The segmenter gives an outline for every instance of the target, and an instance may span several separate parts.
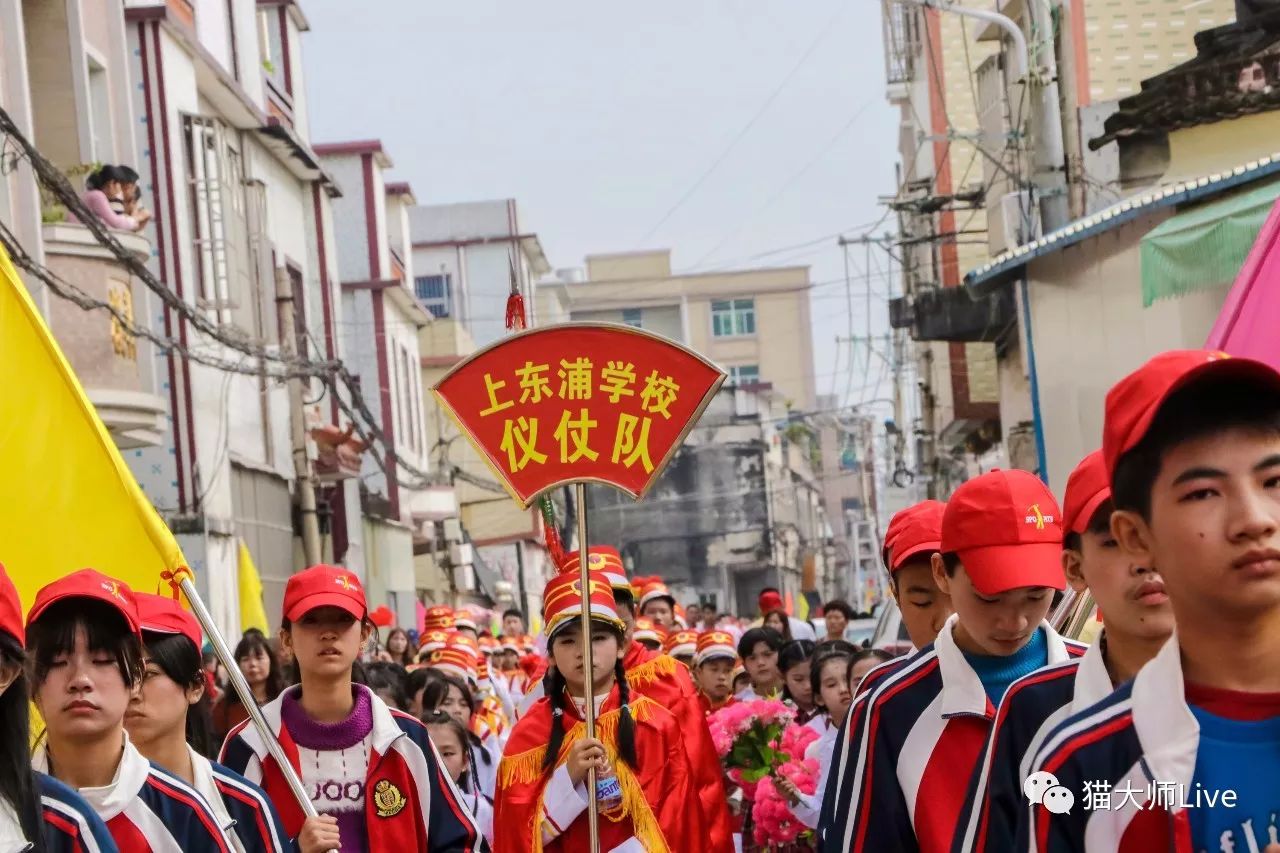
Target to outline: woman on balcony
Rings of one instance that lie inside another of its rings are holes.
[[[129,175],[133,174],[136,183],[136,174],[124,167],[105,165],[90,175],[86,182],[88,188],[83,198],[84,203],[97,218],[110,228],[131,231],[141,230],[152,216],[149,210],[139,207],[135,215],[126,214],[126,196],[124,187]]]

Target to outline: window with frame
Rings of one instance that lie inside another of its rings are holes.
[[[448,318],[452,315],[451,284],[451,276],[447,273],[438,275],[416,276],[414,282],[415,295],[425,308],[438,318]]]
[[[756,331],[754,299],[717,300],[711,303],[713,337],[722,337],[754,335]]]
[[[636,328],[642,328],[642,310],[637,308],[622,309],[622,323]]]
[[[728,383],[736,387],[760,384],[760,375],[758,365],[741,365],[728,367],[729,372]]]

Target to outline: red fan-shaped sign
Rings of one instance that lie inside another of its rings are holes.
[[[584,481],[607,483],[639,499],[650,488],[724,379],[724,372],[696,353],[665,338],[627,326],[573,323],[530,330],[507,338],[469,357],[441,379],[433,391],[519,503],[528,507],[539,493],[555,486]]]

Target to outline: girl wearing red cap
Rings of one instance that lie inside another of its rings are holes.
[[[49,776],[33,771],[26,746],[30,741],[28,684],[24,669],[26,659],[20,601],[13,583],[0,565],[0,730],[7,734],[0,742],[0,850],[33,850],[48,853],[80,853],[84,851],[116,851],[116,845],[102,820],[76,792]]]
[[[205,757],[213,748],[210,737],[206,683],[200,657],[201,628],[195,618],[170,597],[136,593],[144,645],[142,688],[135,694],[125,718],[125,728],[143,755],[196,789],[204,797],[238,853],[269,853],[294,849],[275,808],[260,787]]]
[[[359,578],[344,568],[320,565],[291,576],[285,590],[280,646],[293,656],[301,682],[261,709],[321,818],[306,821],[281,771],[255,728],[243,723],[228,736],[219,761],[262,786],[279,809],[286,829],[299,835],[299,846],[355,853],[407,853],[411,851],[477,851],[484,844],[478,827],[446,773],[421,721],[390,708],[367,687],[352,683],[352,667],[373,630]]]
[[[617,614],[609,581],[602,573],[592,571],[589,596],[592,617],[592,673],[584,673],[580,631],[583,596],[576,571],[562,574],[550,581],[544,593],[544,614],[553,665],[549,668],[546,693],[515,726],[500,766],[495,811],[496,853],[524,853],[528,851],[578,851],[588,849],[588,797],[584,786],[589,768],[596,768],[601,851],[702,851],[707,843],[700,810],[688,806],[695,793],[690,766],[676,718],[656,701],[632,695],[621,662],[625,626]],[[586,738],[582,708],[589,691],[597,708],[596,738]]]
[[[132,592],[123,583],[86,568],[40,589],[28,616],[27,635],[35,704],[46,724],[45,734],[31,759],[34,766],[76,789],[102,818],[121,853],[182,850],[191,853],[230,853],[231,848],[206,801],[184,781],[147,761],[125,734],[123,723],[128,706],[143,680],[142,651],[137,610]]]

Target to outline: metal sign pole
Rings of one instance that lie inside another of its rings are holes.
[[[580,584],[583,598],[581,622],[585,690],[584,715],[586,737],[595,739],[595,703],[592,634],[590,603],[589,553],[586,502],[586,483],[575,483],[575,493],[578,515],[578,541]],[[588,807],[587,812],[590,842],[590,853],[599,853],[599,834],[597,804],[596,771],[592,767],[587,774]]]

